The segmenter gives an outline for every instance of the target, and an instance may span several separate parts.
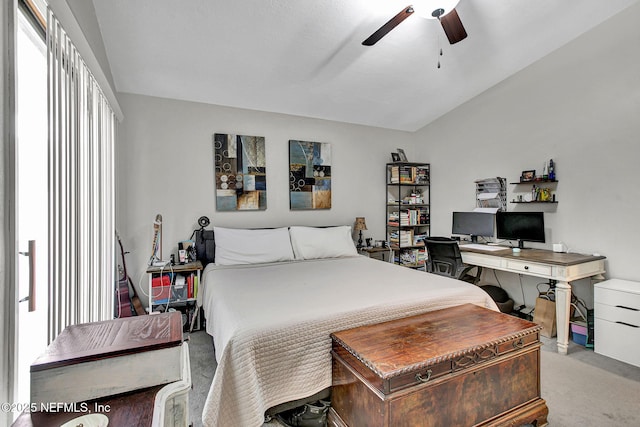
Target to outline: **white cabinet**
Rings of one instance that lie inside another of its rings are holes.
[[[180,427],[189,425],[189,393],[192,386],[190,368],[189,350],[187,342],[182,342],[182,350],[181,365],[182,375],[180,380],[170,383],[161,389],[156,395],[154,405],[154,409],[152,426],[175,427]]]
[[[598,283],[594,287],[594,303],[595,333],[594,348],[595,352],[636,366],[640,367],[640,282],[636,282],[616,279],[612,279]]]

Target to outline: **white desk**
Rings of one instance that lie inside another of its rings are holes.
[[[511,249],[487,251],[465,248],[465,244],[460,246],[463,261],[468,264],[503,271],[544,278],[556,281],[557,346],[559,354],[567,354],[571,295],[571,282],[576,280],[590,277],[596,280],[604,280],[604,263],[605,257],[570,253],[556,253],[548,250],[532,249],[523,249],[518,253],[513,253]]]

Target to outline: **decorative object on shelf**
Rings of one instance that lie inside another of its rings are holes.
[[[525,170],[527,171],[522,171],[522,173],[520,178],[520,182],[530,182],[535,180],[535,170]]]
[[[537,197],[538,201],[544,202],[548,202],[551,201],[551,190],[548,188],[542,188],[538,187],[538,193]]]
[[[398,153],[394,152],[391,153],[392,161],[395,162],[400,162],[400,155]]]
[[[265,137],[215,133],[214,137],[216,200],[216,209],[219,211],[262,210],[266,209],[266,172]]]
[[[185,240],[187,241],[182,241],[178,243],[179,257],[181,264],[187,262],[192,262],[196,260],[195,242],[191,240]],[[181,254],[181,251],[184,251],[184,258]]]
[[[289,175],[290,197],[290,210],[319,209],[331,209],[331,145],[327,143],[289,140]]]
[[[403,149],[398,148],[397,151],[399,156],[399,160],[402,162],[408,162],[407,156],[406,155]]]
[[[519,186],[520,189],[531,187],[531,189],[525,192],[519,194],[515,194],[510,203],[542,203],[553,204],[557,203],[554,189],[558,181],[554,180],[537,180],[537,179],[531,182],[513,182],[510,184]],[[540,183],[548,183],[551,187],[541,187]]]
[[[362,231],[367,229],[366,223],[364,217],[356,217],[354,228],[354,231],[358,231],[359,233],[359,237],[357,245],[357,249],[359,249],[363,247]]]
[[[556,177],[555,170],[555,165],[553,159],[550,159],[549,163],[548,174],[548,179],[551,181],[555,181]]]
[[[388,247],[387,242],[384,240],[376,240],[374,243],[375,246],[373,247],[380,248],[384,248]]]

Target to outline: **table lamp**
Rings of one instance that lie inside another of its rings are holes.
[[[356,217],[355,223],[354,230],[359,232],[359,237],[358,242],[356,247],[359,249],[363,247],[362,232],[363,230],[367,230],[365,219],[364,217]]]

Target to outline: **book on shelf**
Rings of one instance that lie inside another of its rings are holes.
[[[409,209],[398,212],[390,212],[388,215],[388,225],[395,226],[403,226],[424,225],[428,225],[429,215],[428,210],[424,209]]]
[[[426,260],[426,253],[424,249],[409,249],[407,250],[403,250],[399,253],[398,258],[399,262],[404,265],[418,265],[423,264]]]
[[[422,234],[414,234],[413,239],[413,244],[414,246],[425,245],[425,239],[429,236],[425,233],[420,233]]]
[[[428,184],[430,180],[429,167],[425,166],[418,166],[416,167],[415,178],[415,183],[418,184]]]
[[[389,234],[389,238],[390,242],[397,244],[400,246],[412,246],[413,242],[413,230],[394,230]]]
[[[401,183],[414,184],[429,184],[429,166],[423,166],[397,165],[399,166],[392,166],[389,177],[389,182],[393,184]]]
[[[68,326],[53,341],[46,350],[31,366],[31,402],[37,404],[51,402],[63,402],[70,403],[86,401],[177,381],[182,378],[181,363],[159,363],[159,361],[181,360],[182,346],[182,315],[178,312],[123,318]]]

